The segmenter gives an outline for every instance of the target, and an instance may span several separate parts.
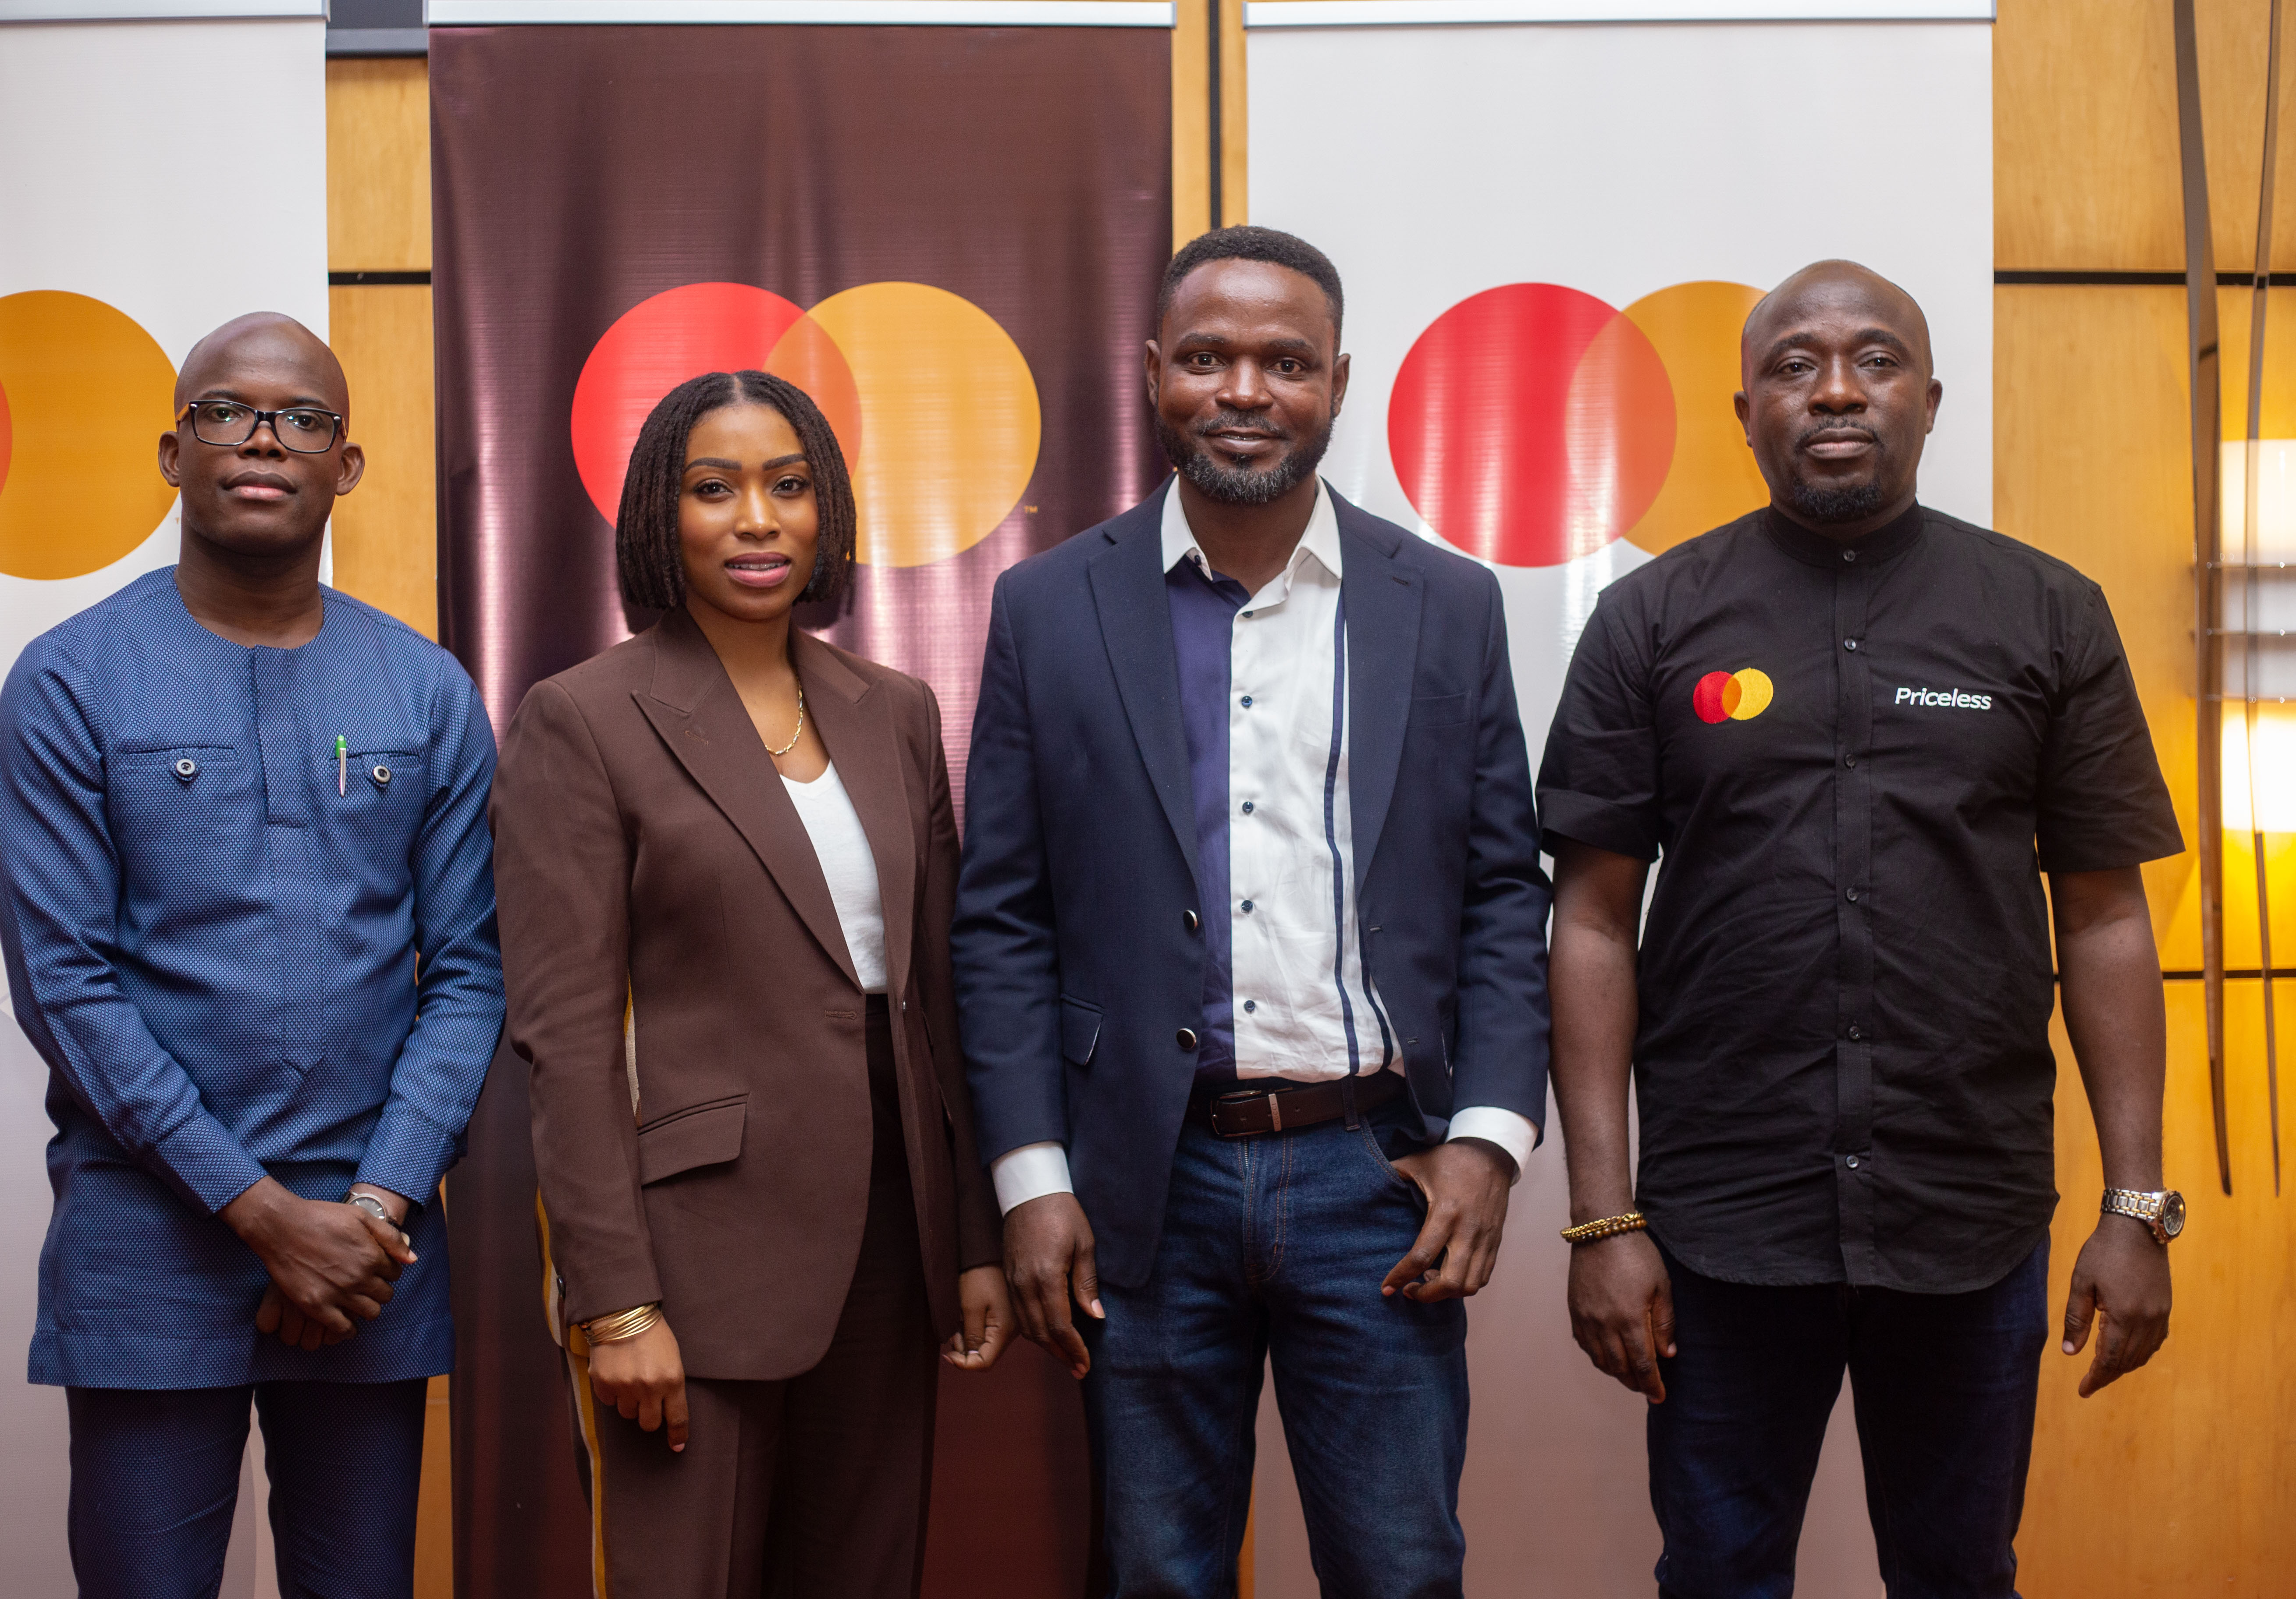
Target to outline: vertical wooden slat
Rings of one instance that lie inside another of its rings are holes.
[[[2222,545],[2219,505],[2221,402],[2216,278],[2202,117],[2194,0],[2174,0],[2173,12],[2188,316],[2192,458],[2195,528],[2195,595],[2197,831],[2208,1051],[2219,1181],[2227,1195],[2233,1189],[2224,1072],[2223,851],[2222,836]]]
[[[2254,870],[2273,1185],[2276,1197],[2283,1190],[2277,1084],[2276,1012],[2270,919],[2271,899],[2267,854],[2257,783],[2261,619],[2259,614],[2260,435],[2264,391],[2276,165],[2282,0],[2270,0],[2257,241],[2254,252],[2243,467],[2243,627],[2246,636],[2243,668],[2244,758]]]

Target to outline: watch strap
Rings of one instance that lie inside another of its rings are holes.
[[[2103,1193],[2100,1209],[2102,1214],[2123,1216],[2144,1223],[2152,1233],[2157,1242],[2167,1244],[2169,1236],[2161,1220],[2168,1197],[2168,1190],[2151,1193],[2107,1187]]]

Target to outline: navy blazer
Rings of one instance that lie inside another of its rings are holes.
[[[960,1021],[983,1160],[1047,1139],[1066,1144],[1074,1185],[1095,1232],[1099,1271],[1118,1285],[1138,1285],[1150,1273],[1197,1056],[1178,1037],[1203,1028],[1204,947],[1191,914],[1226,914],[1199,898],[1192,792],[1162,559],[1160,519],[1167,487],[1137,507],[1004,573],[996,584],[967,775],[967,823],[953,939]],[[1545,927],[1552,894],[1540,864],[1533,787],[1510,668],[1502,595],[1491,573],[1332,495],[1342,548],[1349,660],[1349,786],[1364,965],[1399,1039],[1417,1137],[1440,1139],[1454,1105],[1500,1106],[1544,1125],[1549,1029]]]

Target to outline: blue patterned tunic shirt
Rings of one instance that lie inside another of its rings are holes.
[[[445,1225],[436,1185],[455,1159],[496,1044],[504,1010],[486,806],[496,756],[489,724],[470,679],[450,655],[383,613],[329,590],[318,636],[295,650],[239,646],[206,631],[186,611],[168,569],[152,573],[31,643],[0,691],[0,932],[17,1019],[50,1068],[48,1168],[55,1204],[43,1250],[29,1379],[36,1383],[152,1389],[201,1388],[286,1379],[380,1382],[443,1373],[452,1362]],[[381,1315],[343,1343],[306,1353],[256,1333],[252,1321],[268,1280],[262,1265],[215,1214],[266,1173],[305,1198],[337,1200],[359,1178],[414,1201],[407,1229],[419,1255]]]

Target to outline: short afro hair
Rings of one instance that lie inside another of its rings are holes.
[[[1331,260],[1319,249],[1292,234],[1257,226],[1237,225],[1215,229],[1197,236],[1175,253],[1165,272],[1156,301],[1156,321],[1160,329],[1181,283],[1199,267],[1221,260],[1264,261],[1296,271],[1318,284],[1327,299],[1336,338],[1343,319],[1343,295],[1340,275]]]
[[[663,612],[682,606],[686,594],[677,520],[688,441],[693,427],[709,412],[740,403],[754,403],[775,410],[791,424],[812,472],[818,521],[817,550],[814,571],[800,600],[833,603],[843,598],[850,580],[857,540],[857,508],[844,455],[829,422],[812,398],[795,384],[760,370],[709,373],[677,385],[656,405],[642,428],[630,456],[616,522],[618,583],[626,605]]]

